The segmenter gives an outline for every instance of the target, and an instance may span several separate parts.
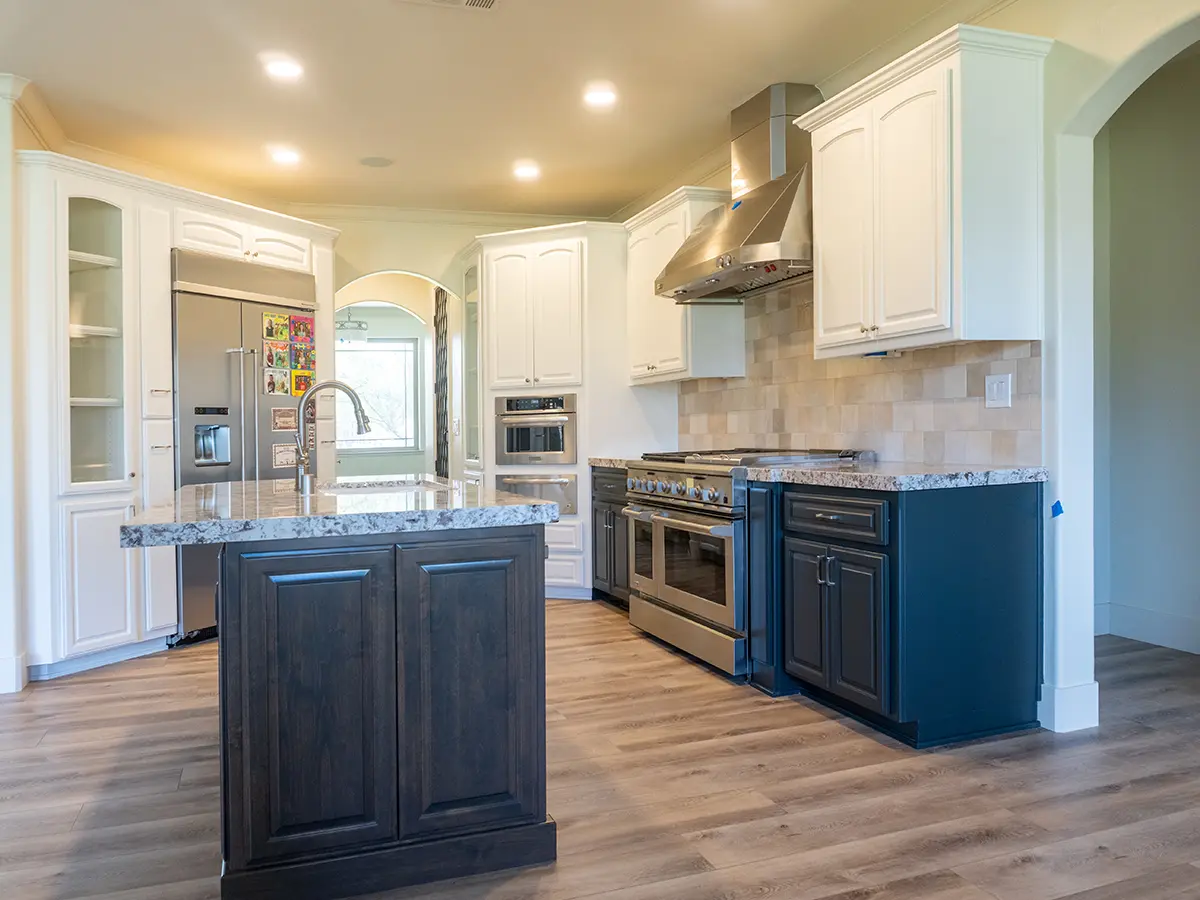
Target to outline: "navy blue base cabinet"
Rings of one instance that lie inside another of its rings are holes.
[[[802,692],[917,747],[933,746],[1035,727],[1042,674],[1042,485],[1022,484],[893,493],[786,485],[752,484],[750,494],[749,539],[750,652],[753,684],[774,695]]]

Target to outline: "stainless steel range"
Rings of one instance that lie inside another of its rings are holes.
[[[866,451],[808,450],[738,450],[645,454],[640,463],[628,466],[626,516],[629,520],[630,620],[633,625],[730,674],[743,675],[747,670],[746,626],[747,554],[746,539],[747,467],[817,464],[851,464],[873,458]]]

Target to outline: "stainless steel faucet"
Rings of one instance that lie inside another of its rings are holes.
[[[308,447],[308,423],[307,410],[315,401],[315,395],[322,390],[329,389],[340,390],[348,396],[352,403],[357,427],[357,433],[361,435],[370,432],[370,422],[363,407],[361,400],[355,391],[342,381],[330,380],[313,384],[306,390],[299,401],[298,414],[299,419],[296,439],[298,451],[297,456],[296,490],[303,496],[312,496],[314,484],[311,453]]]

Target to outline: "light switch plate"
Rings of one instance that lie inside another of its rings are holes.
[[[985,383],[985,408],[1010,408],[1012,404],[1012,375],[1007,373],[986,376]]]

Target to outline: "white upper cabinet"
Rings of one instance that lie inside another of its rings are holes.
[[[532,386],[569,386],[582,384],[582,243],[576,239],[525,244],[485,250],[484,316],[487,324],[489,385],[492,389]]]
[[[308,272],[312,270],[312,243],[309,239],[201,211],[181,207],[175,210],[173,220],[173,243],[175,247],[233,257],[241,257],[249,261]]]
[[[665,382],[708,377],[738,377],[745,374],[745,318],[742,306],[680,305],[657,295],[654,282],[705,214],[729,201],[728,192],[705,188],[683,187],[625,224],[629,234],[628,253],[627,324],[630,376],[633,384]]]
[[[1044,39],[959,25],[796,120],[796,125],[812,132],[814,153],[815,343],[817,358],[913,348],[966,340],[1036,340],[1042,338],[1043,61],[1052,43]]]

